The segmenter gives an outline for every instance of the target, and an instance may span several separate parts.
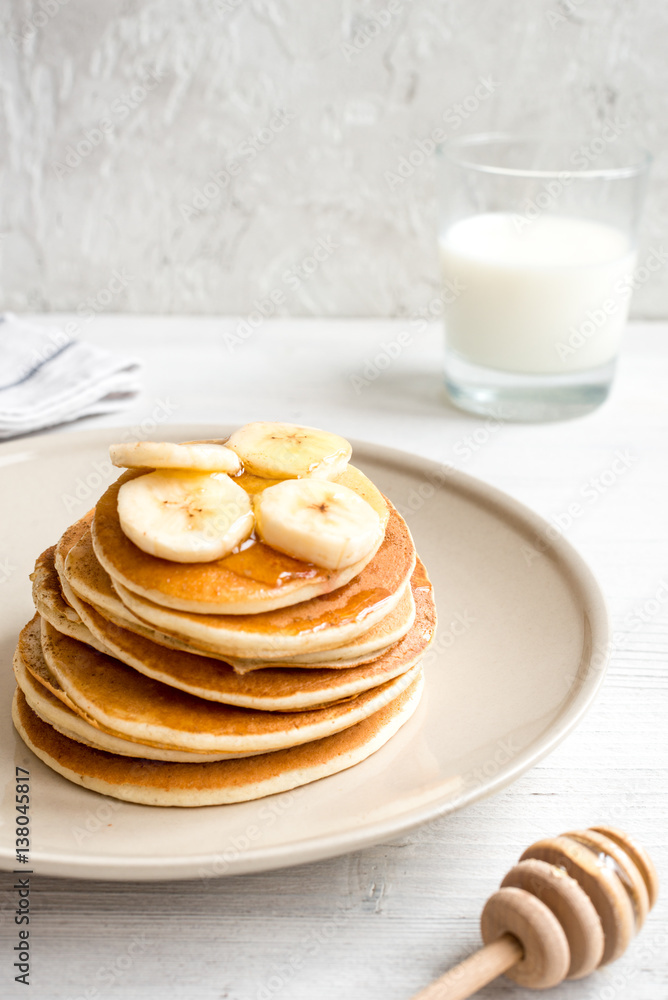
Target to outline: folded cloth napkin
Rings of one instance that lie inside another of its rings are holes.
[[[119,357],[102,348],[74,340],[60,329],[34,325],[9,312],[0,317],[0,440],[84,417],[117,411],[129,405],[141,387],[138,362],[135,358]]]

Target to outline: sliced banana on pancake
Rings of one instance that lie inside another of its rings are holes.
[[[199,472],[226,472],[232,476],[241,471],[241,461],[238,455],[219,441],[184,441],[181,445],[171,441],[128,441],[120,444],[112,444],[109,449],[109,455],[113,464],[122,469],[189,469]]]
[[[208,473],[168,469],[161,469],[133,479],[123,484],[118,492],[118,513],[123,533],[147,554],[181,563],[198,563],[214,561],[228,554],[251,534],[254,522],[249,495],[225,473]]]
[[[227,447],[238,454],[246,471],[258,476],[271,479],[289,479],[307,477],[322,479],[335,479],[344,472],[352,453],[352,447],[346,440],[338,435],[310,427],[285,423],[260,421],[247,424],[234,432],[226,442]]]
[[[233,475],[241,471],[241,462],[237,454],[219,442],[191,442],[181,443],[167,442],[139,441],[110,445],[110,456],[113,464],[120,468],[186,469],[207,472],[223,472]]]
[[[254,508],[257,532],[260,538],[273,548],[299,559],[334,571],[352,565],[362,559],[378,545],[384,533],[378,514],[367,502],[348,487],[318,479],[289,479],[267,488],[255,497]]]

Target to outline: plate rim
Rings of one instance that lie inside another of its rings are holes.
[[[461,809],[498,793],[551,753],[569,735],[591,707],[605,678],[611,651],[610,618],[603,590],[582,554],[550,522],[509,493],[451,465],[399,449],[361,439],[350,438],[354,455],[390,464],[413,472],[437,474],[446,488],[453,485],[470,499],[489,502],[544,539],[544,550],[569,570],[572,583],[576,581],[586,604],[591,630],[589,660],[576,688],[569,688],[571,697],[552,724],[492,777],[454,797],[436,797],[433,801],[340,833],[312,836],[279,845],[248,848],[225,865],[225,871],[201,875],[203,866],[220,865],[220,854],[128,858],[102,855],[79,856],[54,852],[31,853],[31,864],[41,875],[114,881],[205,880],[312,863],[374,845],[409,832],[425,823]],[[81,446],[96,445],[103,448],[106,440],[136,430],[136,426],[120,425],[28,435],[0,443],[0,470],[13,462],[2,462],[3,457],[35,451],[49,444],[79,441]],[[211,434],[214,427],[221,436],[236,428],[237,424],[190,423],[163,423],[145,439],[174,434]],[[13,856],[0,850],[0,870],[11,870]],[[591,663],[594,649],[600,660],[595,666]],[[29,453],[23,461],[36,460]]]

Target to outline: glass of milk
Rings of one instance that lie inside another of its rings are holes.
[[[637,227],[649,163],[648,154],[625,145],[611,126],[609,136],[552,140],[493,134],[469,136],[446,144],[441,151],[441,185],[439,235],[446,336],[446,384],[451,400],[462,409],[510,420],[550,420],[582,415],[604,402],[610,390],[634,281]]]

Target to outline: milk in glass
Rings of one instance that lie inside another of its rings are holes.
[[[447,348],[469,363],[506,372],[549,375],[584,371],[604,365],[616,358],[628,311],[635,254],[627,235],[613,226],[587,219],[547,214],[532,220],[503,211],[470,216],[452,224],[441,236],[440,247],[444,275],[461,290],[446,309]]]

